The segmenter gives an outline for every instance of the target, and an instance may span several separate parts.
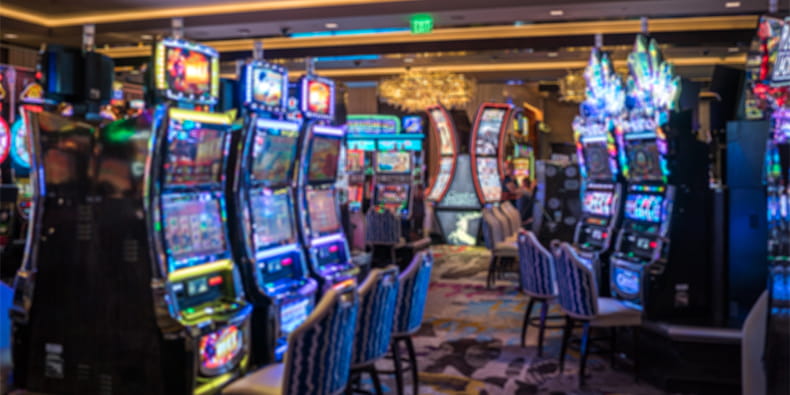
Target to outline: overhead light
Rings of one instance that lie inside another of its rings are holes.
[[[5,33],[3,36],[4,38],[9,39],[17,39],[19,36],[17,34],[11,33]]]
[[[739,1],[731,1],[725,3],[725,8],[737,8],[741,7],[741,2]]]
[[[514,22],[514,26],[522,26],[526,23],[524,21],[518,20]]]
[[[331,23],[326,23],[325,26],[328,29],[335,29],[339,27],[340,26],[336,23],[329,22]]]
[[[404,58],[404,62],[407,63],[412,63],[414,62],[414,58],[409,57],[405,57],[407,58]]]
[[[144,34],[139,37],[143,40],[149,40],[153,39],[153,35],[148,34]]]
[[[562,16],[564,15],[564,11],[562,10],[551,10],[550,13],[551,16]]]
[[[548,51],[547,56],[551,58],[558,57],[558,52],[549,52]]]
[[[728,52],[733,53],[739,52],[740,48],[738,47],[729,47],[728,50]]]

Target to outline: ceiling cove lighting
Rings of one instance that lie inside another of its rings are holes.
[[[725,3],[725,8],[737,8],[741,7],[741,2],[739,1],[731,1]]]
[[[403,32],[409,31],[409,28],[381,28],[377,29],[364,29],[342,30],[311,32],[291,33],[290,38],[309,38],[322,37],[341,36],[364,35],[369,35],[386,33]]]
[[[564,11],[562,10],[552,10],[548,13],[552,16],[562,16],[564,15]]]
[[[336,29],[340,26],[336,23],[330,22],[325,24],[325,28],[330,29]]]

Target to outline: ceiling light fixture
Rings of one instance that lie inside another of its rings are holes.
[[[548,52],[547,55],[547,57],[554,58],[559,56],[558,52]]]
[[[144,34],[139,37],[143,40],[149,40],[153,39],[153,35],[148,34]]]
[[[4,38],[9,39],[17,39],[19,36],[17,34],[11,33],[5,33],[3,36]]]
[[[436,70],[434,71],[410,69],[400,75],[382,80],[378,87],[379,96],[388,103],[405,111],[412,112],[424,111],[427,107],[437,104],[441,104],[450,109],[464,106],[471,100],[475,93],[476,87],[476,81],[460,74]]]
[[[741,2],[739,1],[731,1],[725,3],[725,8],[737,8],[741,7]]]
[[[729,47],[728,50],[729,53],[734,53],[739,52],[740,48],[736,46],[737,47]]]
[[[325,26],[328,29],[336,29],[340,26],[336,23],[330,22],[331,23],[326,23]]]
[[[550,13],[551,16],[562,16],[564,15],[564,11],[562,10],[551,10]]]

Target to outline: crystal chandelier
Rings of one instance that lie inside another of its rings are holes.
[[[455,108],[466,105],[473,97],[476,87],[475,81],[460,74],[438,71],[430,71],[410,69],[404,73],[395,77],[385,79],[380,82],[378,89],[379,97],[388,103],[406,112],[420,112],[433,105],[440,104],[448,108]]]

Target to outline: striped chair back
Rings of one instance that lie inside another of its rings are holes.
[[[405,335],[414,333],[420,328],[422,321],[433,262],[433,256],[430,250],[422,250],[413,259],[409,266],[399,275],[400,287],[393,331],[393,335]]]
[[[483,225],[482,223],[483,237],[485,246],[488,250],[493,251],[496,243],[495,235],[494,235],[496,224],[496,220],[491,212],[487,209],[483,209],[482,212]]]
[[[399,288],[398,270],[394,265],[384,269],[375,269],[370,272],[366,280],[359,288],[360,305],[354,340],[354,349],[352,361],[352,366],[369,364],[384,356],[389,346],[392,332]]]
[[[554,249],[555,262],[557,271],[558,297],[562,309],[572,318],[586,320],[594,318],[598,313],[598,292],[594,274],[578,257],[575,250],[570,244],[564,242]]]
[[[371,207],[366,214],[366,220],[365,239],[367,244],[396,244],[400,241],[401,233],[401,221],[389,210],[380,210],[375,207]]]
[[[522,226],[521,216],[517,208],[509,201],[505,201],[500,204],[503,212],[507,216],[510,222],[512,227],[517,230],[521,230]]]
[[[518,241],[519,255],[520,285],[523,292],[530,296],[540,298],[552,298],[557,296],[556,275],[554,256],[543,247],[532,232],[522,230],[519,234]]]
[[[517,229],[512,226],[510,221],[506,215],[505,215],[500,206],[492,207],[492,212],[496,218],[500,223],[504,233],[504,237],[508,237],[516,233]]]
[[[295,329],[288,337],[288,347],[284,360],[283,395],[301,395],[305,394],[324,395],[337,394],[345,390],[348,379],[359,305],[359,299],[354,282],[338,284],[326,293],[317,306],[304,323]]]
[[[502,243],[505,239],[506,235],[501,223],[496,217],[493,212],[492,208],[488,207],[483,209],[483,217],[484,223],[489,229],[491,236],[491,246],[489,249],[493,250],[497,243]]]

